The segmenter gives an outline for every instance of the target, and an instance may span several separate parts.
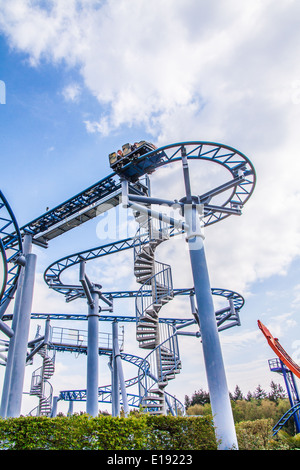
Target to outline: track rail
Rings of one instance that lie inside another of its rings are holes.
[[[267,340],[268,343],[271,348],[283,363],[287,366],[289,370],[295,374],[299,379],[300,377],[300,367],[292,359],[281,345],[278,340],[278,338],[274,338],[266,326],[259,320],[258,321],[258,325],[260,329],[264,335]]]
[[[49,241],[95,217],[107,209],[107,206],[117,206],[120,202],[121,189],[120,176],[124,176],[134,183],[130,186],[132,191],[141,194],[145,192],[142,184],[136,183],[136,179],[163,166],[181,160],[180,151],[185,146],[188,159],[195,160],[212,161],[228,170],[230,179],[218,187],[199,196],[199,201],[204,204],[204,225],[211,225],[231,215],[241,215],[241,209],[253,192],[256,182],[256,174],[251,162],[245,155],[232,147],[213,142],[201,141],[194,141],[190,142],[181,142],[161,147],[142,156],[124,166],[119,174],[114,172],[81,192],[21,227],[21,233],[28,231],[32,233],[34,243],[40,244],[45,247]],[[229,190],[229,195],[221,205],[213,203],[214,197]],[[152,160],[153,164],[149,165]]]
[[[3,266],[3,279],[2,286],[0,286],[0,318],[3,316],[13,296],[16,289],[20,273],[21,267],[17,262],[22,253],[22,241],[20,231],[14,214],[7,200],[0,190],[0,248]]]

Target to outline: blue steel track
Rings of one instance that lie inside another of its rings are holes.
[[[3,278],[2,289],[0,286],[0,319],[4,314],[10,302],[13,297],[17,287],[21,266],[18,262],[22,253],[22,241],[20,231],[14,214],[7,200],[2,192],[0,190],[0,247],[3,263]]]
[[[185,147],[187,159],[193,161],[209,161],[220,165],[228,171],[229,177],[223,184],[207,192],[197,196],[198,203],[202,204],[204,209],[203,222],[206,227],[233,215],[240,215],[243,207],[254,191],[256,180],[255,171],[249,159],[242,153],[231,147],[212,142],[200,141],[178,143],[161,147],[146,154],[122,168],[121,174],[114,172],[83,191],[23,226],[19,230],[12,213],[12,223],[15,229],[8,235],[0,237],[7,247],[14,250],[14,257],[22,253],[21,235],[31,233],[33,243],[46,248],[51,240],[61,235],[95,217],[105,210],[105,203],[116,207],[121,201],[121,178],[126,178],[129,183],[129,193],[137,197],[142,202],[147,192],[138,179],[147,173],[149,174],[164,166],[181,160],[181,149]],[[63,285],[60,276],[64,270],[83,261],[88,261],[114,253],[133,248],[136,241],[135,237],[119,241],[76,253],[61,259],[51,264],[44,273],[44,280],[50,288],[64,295],[67,301],[84,296],[79,286]],[[226,289],[212,289],[212,294],[223,297],[232,302],[233,308],[228,308],[216,313],[216,321],[220,331],[225,328],[228,320],[228,327],[239,325],[239,312],[245,302],[241,295]],[[30,318],[79,319],[77,315],[49,314],[32,314]],[[108,298],[127,298],[136,296],[137,291],[102,292]],[[2,299],[11,297],[17,285],[17,279],[20,267],[18,266]],[[174,289],[174,295],[193,295],[193,288]],[[214,203],[214,198],[222,194],[226,196],[222,203]],[[112,321],[113,316],[101,314],[100,320]],[[136,321],[136,317],[120,317],[121,321]],[[174,227],[170,226],[169,236],[175,235]],[[2,318],[8,320],[12,317],[7,315]],[[169,321],[174,323],[174,319],[164,319]],[[186,321],[178,319],[178,323]],[[175,202],[180,205],[183,201]],[[144,240],[140,243],[148,242]]]

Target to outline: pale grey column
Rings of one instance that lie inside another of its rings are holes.
[[[73,415],[73,401],[71,401],[73,400],[69,401],[68,412],[67,411],[67,416],[69,416]]]
[[[186,197],[184,209],[185,220],[188,226],[186,237],[188,242],[191,265],[194,283],[195,294],[197,302],[199,320],[205,366],[216,436],[219,450],[238,449],[238,445],[226,377],[219,335],[217,328],[215,313],[208,270],[203,241],[204,237],[200,221],[200,214],[203,208],[193,200],[191,193],[188,164],[185,151],[182,151],[182,156],[183,170],[186,193]]]
[[[26,255],[26,262],[24,276],[24,283],[22,289],[22,294],[20,303],[19,316],[14,336],[14,348],[11,373],[9,396],[7,406],[7,417],[16,417],[20,416],[21,410],[23,388],[25,372],[26,360],[31,314],[35,276],[36,258],[35,254],[30,253]]]
[[[127,416],[129,412],[127,392],[126,393],[126,388],[123,371],[122,362],[120,354],[119,346],[118,341],[118,324],[115,320],[113,323],[113,350],[114,358],[117,369],[118,377],[121,390],[125,416]]]
[[[88,341],[87,364],[87,398],[86,409],[87,413],[94,417],[98,416],[98,381],[99,343],[99,293],[93,290],[92,294],[93,304],[89,305],[88,316]]]

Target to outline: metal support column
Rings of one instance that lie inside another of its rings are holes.
[[[67,416],[72,416],[74,411],[72,410],[74,410],[73,403],[75,403],[71,400],[70,399],[68,409]]]
[[[183,170],[186,192],[184,211],[185,219],[188,226],[187,236],[197,304],[202,343],[212,411],[218,444],[219,450],[238,449],[238,445],[236,435],[227,383],[223,361],[221,347],[217,327],[208,271],[204,248],[203,235],[199,217],[199,206],[191,195],[189,172],[186,155],[183,148],[182,156]]]
[[[114,369],[116,368],[118,376],[118,380],[115,386],[117,385],[117,390],[115,390],[115,394],[118,395],[118,403],[119,401],[119,393],[118,386],[120,385],[121,392],[122,396],[124,411],[125,416],[127,416],[129,412],[128,401],[125,382],[124,377],[121,358],[120,353],[118,339],[118,324],[115,320],[112,325],[113,333],[113,365]]]
[[[295,406],[300,401],[297,387],[294,375],[285,365],[280,359],[279,359],[281,366],[281,371],[283,375],[291,407]],[[297,434],[300,432],[300,428],[299,411],[298,411],[294,413],[294,420],[296,432]]]
[[[88,315],[88,338],[87,361],[87,395],[86,410],[88,414],[94,417],[98,416],[98,379],[99,371],[98,373],[99,353],[99,292],[95,290],[91,292],[93,303],[89,304]]]
[[[36,255],[31,253],[32,241],[31,235],[26,234],[24,244],[25,264],[25,268],[22,268],[22,272],[19,286],[17,291],[12,326],[14,334],[10,341],[7,365],[4,383],[1,407],[1,416],[6,417],[16,417],[20,416],[22,399],[28,341],[33,296],[36,261]]]
[[[120,412],[120,408],[119,389],[119,383],[117,366],[116,361],[114,354],[112,354],[110,367],[112,380],[112,416],[114,417],[119,416]]]
[[[53,399],[53,401],[51,413],[51,417],[56,417],[57,415],[57,410],[58,396],[54,396]]]

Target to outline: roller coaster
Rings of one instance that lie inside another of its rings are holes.
[[[267,327],[258,319],[258,327],[262,332],[271,348],[275,353],[277,357],[276,359],[269,360],[269,364],[270,370],[278,373],[283,376],[285,383],[291,407],[280,419],[273,428],[273,435],[274,437],[290,419],[294,418],[295,428],[297,433],[300,433],[300,402],[298,390],[294,376],[300,379],[300,368],[281,345],[278,338],[274,338]]]
[[[185,412],[183,404],[166,391],[167,385],[182,369],[178,336],[186,334],[196,337],[202,345],[217,437],[222,440],[221,449],[237,446],[218,332],[240,324],[239,312],[245,302],[242,296],[234,291],[210,287],[203,242],[204,238],[203,229],[234,215],[240,216],[244,205],[254,191],[256,179],[255,171],[248,157],[231,147],[211,142],[194,141],[177,143],[158,148],[148,142],[142,141],[132,145],[127,144],[119,151],[108,155],[113,172],[105,178],[23,226],[19,229],[12,212],[3,195],[1,210],[6,211],[6,216],[1,216],[2,293],[1,302],[1,329],[9,338],[2,341],[2,352],[7,351],[7,357],[2,359],[6,367],[1,406],[1,417],[19,416],[20,412],[25,365],[31,363],[38,352],[44,364],[33,375],[30,393],[39,397],[39,405],[34,413],[55,416],[58,400],[68,400],[71,406],[74,401],[86,401],[87,412],[93,416],[97,415],[99,401],[112,403],[112,415],[118,416],[121,404],[127,416],[130,406],[136,406],[149,413],[178,415]],[[84,298],[87,302],[87,315],[32,313],[32,301],[36,255],[31,252],[33,244],[45,248],[52,240],[119,205],[133,214],[137,229],[134,236],[69,255],[52,263],[44,272],[44,279],[49,288],[65,297],[66,303]],[[86,272],[86,264],[104,256],[130,249],[133,251],[133,273],[139,288],[134,291],[103,291],[101,284],[92,282]],[[46,386],[54,372],[55,354],[61,351],[74,351],[87,356],[87,388],[82,390],[62,391],[54,398],[51,390],[46,397]],[[188,243],[194,286],[174,288],[171,266],[156,259],[156,249],[163,243],[182,234]],[[170,200],[151,196],[149,176],[163,166],[181,163],[185,194],[180,200]],[[214,163],[225,170],[228,178],[225,182],[199,195],[192,195],[189,164],[200,161]],[[136,338],[139,348],[147,354],[141,357],[124,352],[118,336],[118,324],[132,321],[136,326]],[[164,306],[180,295],[190,296],[191,315],[186,318],[162,318],[160,312]],[[88,332],[73,330],[73,342],[67,341],[64,330],[50,325],[51,320],[87,320]],[[135,302],[135,316],[113,315],[113,299],[133,298]],[[99,387],[98,360],[100,354],[110,357],[111,385]],[[37,333],[33,341],[28,339],[29,323],[32,318],[46,319],[44,335]],[[78,266],[78,284],[64,284],[61,273],[74,266]],[[99,324],[102,320],[112,323],[112,335],[107,335],[104,347],[99,340]],[[137,367],[137,376],[125,380],[121,361],[129,362]],[[215,312],[213,296],[219,296],[226,300],[227,306]],[[14,314],[6,313],[8,305],[15,293]],[[127,388],[138,386],[138,393],[128,393]],[[185,327],[196,326],[197,332],[186,332]]]

